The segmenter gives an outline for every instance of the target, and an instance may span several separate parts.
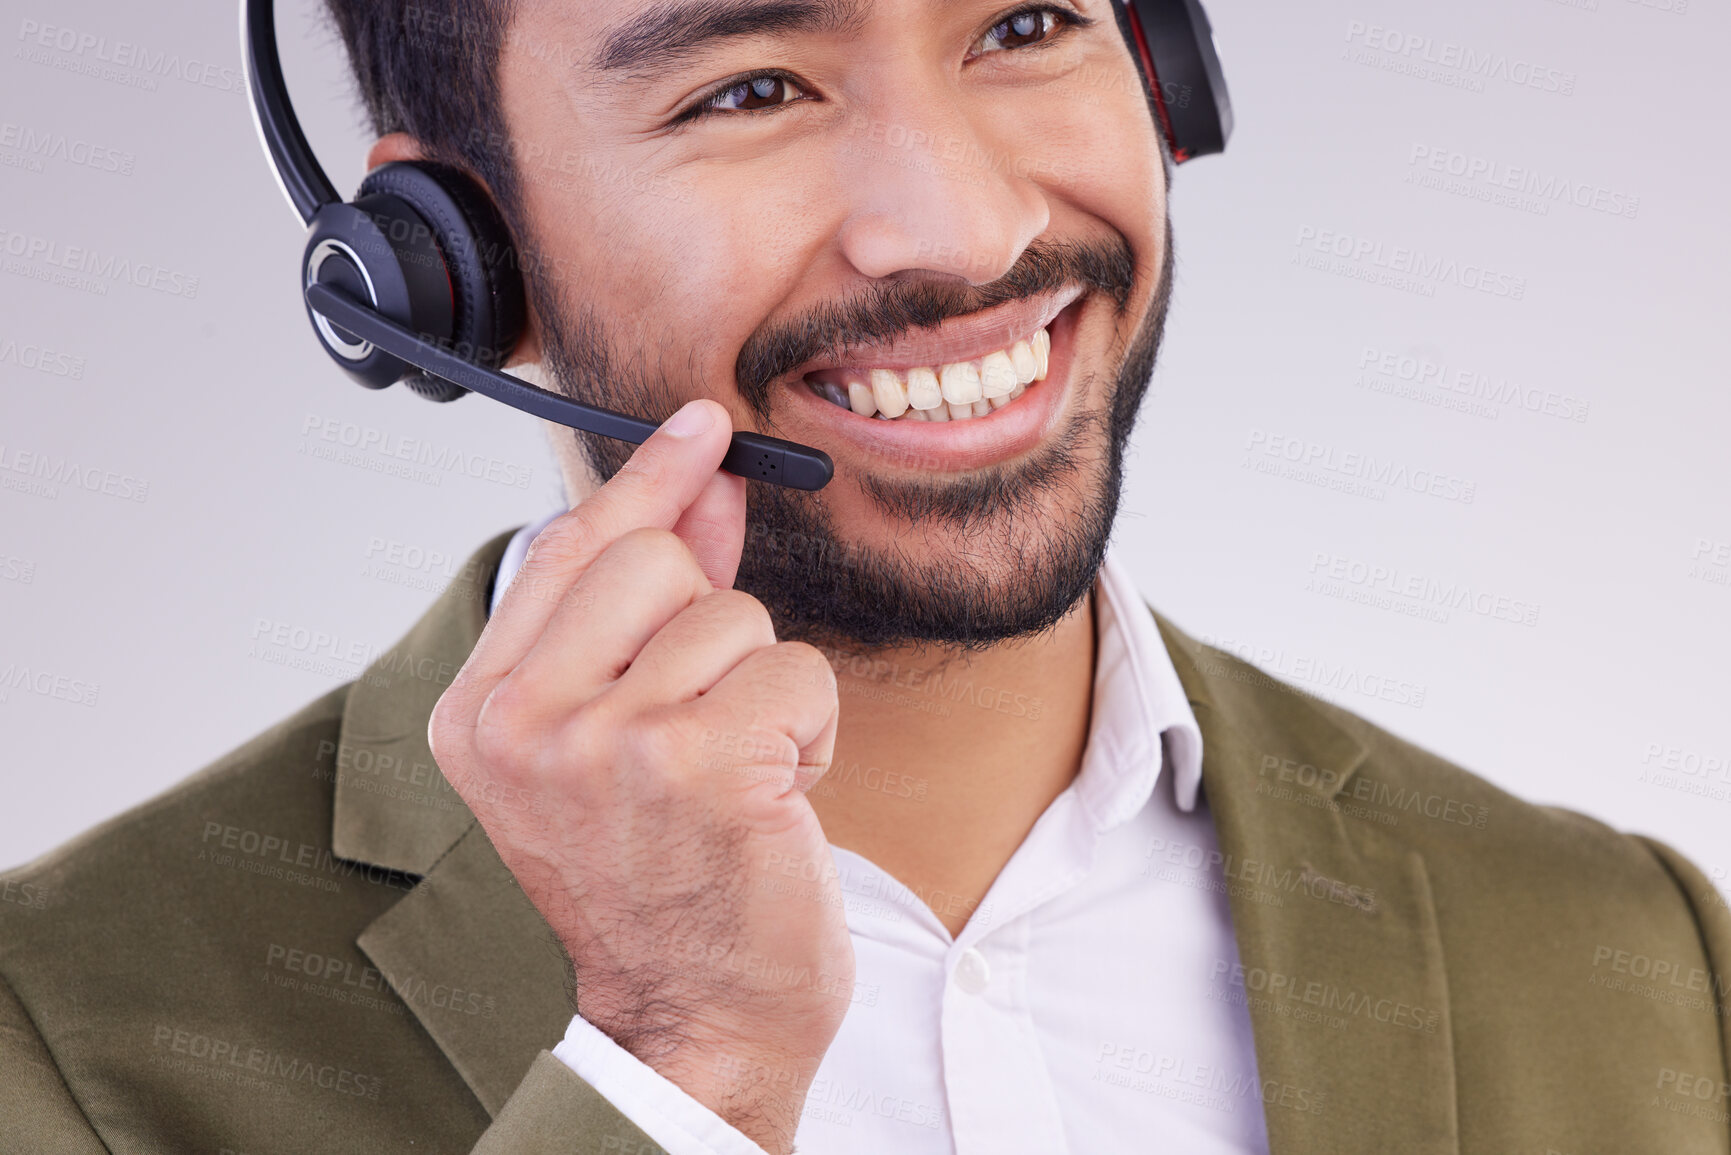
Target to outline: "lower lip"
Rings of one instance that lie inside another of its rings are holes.
[[[937,422],[864,418],[821,397],[800,381],[791,390],[795,407],[792,420],[777,431],[777,435],[823,448],[840,439],[856,447],[875,464],[900,465],[925,472],[963,471],[985,467],[1033,450],[1057,428],[1068,395],[1079,314],[1088,298],[1086,294],[1065,308],[1047,327],[1051,340],[1047,379],[1031,383],[1020,398],[985,417]]]

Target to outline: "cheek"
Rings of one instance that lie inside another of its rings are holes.
[[[1029,157],[1034,170],[1024,175],[1041,185],[1054,205],[1054,221],[1075,213],[1105,225],[1127,238],[1148,276],[1152,274],[1162,243],[1165,208],[1165,177],[1156,126],[1133,61],[1115,51],[1096,54],[1062,82],[1039,93],[1037,103],[1017,108],[1013,128],[1017,151]]]
[[[799,275],[798,265],[790,263],[788,245],[762,213],[708,194],[639,223],[630,254],[657,291],[656,308],[692,333],[717,337],[733,330],[724,323],[756,308],[758,320],[763,316],[763,306]]]
[[[611,330],[640,349],[698,344],[700,351],[722,344],[744,320],[753,285],[774,284],[774,266],[765,262],[763,250],[730,219],[689,198],[686,203],[644,192],[627,198],[573,199],[542,218],[553,222],[543,233],[557,253],[555,277],[570,300],[586,302],[604,313]],[[687,362],[681,357],[662,360],[671,366]]]
[[[1055,150],[1059,158],[1051,187],[1077,208],[1123,235],[1130,243],[1145,276],[1152,278],[1162,246],[1165,211],[1165,175],[1155,127],[1139,87],[1111,93],[1070,119]]]
[[[595,236],[593,261],[600,275],[583,288],[591,300],[604,305],[616,333],[635,333],[638,348],[661,350],[660,365],[676,382],[684,380],[687,365],[705,383],[708,392],[732,406],[732,374],[738,350],[767,317],[774,315],[804,278],[812,252],[821,250],[822,238],[813,236],[810,221],[802,221],[790,190],[785,204],[710,189],[706,181],[700,195],[643,204],[613,217],[605,233]]]

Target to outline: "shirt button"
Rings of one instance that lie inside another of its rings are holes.
[[[954,973],[954,982],[964,992],[971,995],[978,995],[986,989],[990,980],[990,968],[983,954],[974,948],[968,948],[963,952],[958,961]]]

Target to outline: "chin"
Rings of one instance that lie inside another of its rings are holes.
[[[748,534],[737,587],[758,597],[770,611],[779,638],[860,651],[923,644],[969,651],[1049,630],[1086,597],[1097,575],[1119,502],[1120,472],[1117,455],[1105,439],[1106,417],[1082,410],[1035,453],[1012,463],[949,477],[865,476],[843,500],[757,487],[749,494]]]

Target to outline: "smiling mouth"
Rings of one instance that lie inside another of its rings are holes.
[[[817,395],[860,416],[882,420],[940,422],[986,418],[1015,402],[1033,385],[1046,379],[1051,345],[1049,323],[1025,339],[976,359],[908,369],[869,367],[825,368],[805,375],[806,384]]]

